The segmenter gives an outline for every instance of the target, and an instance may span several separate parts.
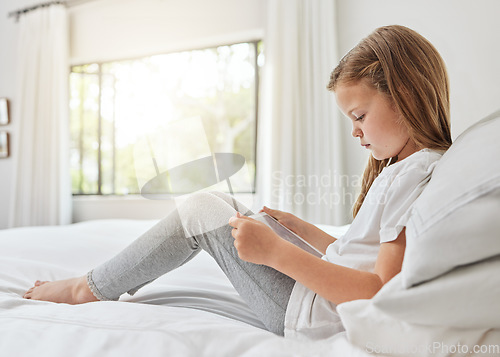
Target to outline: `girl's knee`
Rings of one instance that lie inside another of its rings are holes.
[[[223,192],[217,191],[208,192],[222,200],[227,204],[242,214],[247,215],[253,214],[250,209],[246,207],[246,205],[241,202],[240,201],[235,199],[235,197],[229,194]]]
[[[190,195],[184,199],[182,203],[178,205],[177,210],[183,227],[190,235],[203,233],[228,225],[229,218],[235,214],[235,210],[229,205],[227,203],[216,196],[206,192],[201,192]]]
[[[182,200],[182,206],[187,207],[193,211],[204,211],[208,210],[234,208],[234,202],[232,196],[222,192],[214,191],[208,192],[200,192],[191,194],[187,197]]]

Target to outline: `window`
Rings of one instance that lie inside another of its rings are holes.
[[[237,192],[254,192],[259,67],[263,59],[261,42],[249,42],[211,48],[145,57],[140,59],[78,65],[71,68],[70,81],[71,174],[73,194],[123,195],[140,193],[144,184],[153,177],[180,164],[214,153],[234,153],[242,155],[246,161],[246,174],[232,179],[232,191]]]

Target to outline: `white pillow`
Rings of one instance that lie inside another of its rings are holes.
[[[340,316],[350,342],[368,352],[374,352],[378,355],[407,357],[412,356],[429,357],[464,356],[497,356],[500,338],[500,309],[497,308],[500,291],[500,256],[482,262],[455,269],[447,274],[409,289],[403,288],[401,275],[396,276],[383,286],[373,299],[361,299],[339,304],[337,310]],[[469,354],[476,346],[491,345],[493,349],[483,353]],[[456,354],[450,350],[455,347]]]
[[[467,129],[458,137],[450,148],[443,156],[435,167],[431,180],[415,203],[406,229],[407,245],[402,270],[403,285],[407,288],[442,275],[456,267],[476,262],[500,254],[500,110]]]

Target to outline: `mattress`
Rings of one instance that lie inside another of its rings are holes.
[[[23,299],[22,295],[37,280],[55,280],[84,275],[90,269],[112,257],[155,223],[155,221],[131,220],[97,220],[56,227],[35,227],[0,230],[0,356],[188,356],[369,356],[366,352],[350,344],[343,332],[323,341],[297,341],[277,336],[267,331],[235,291],[226,277],[207,253],[202,252],[187,264],[147,285],[133,296],[125,295],[117,302],[102,301],[79,305],[60,304]],[[346,229],[321,226],[335,235]]]

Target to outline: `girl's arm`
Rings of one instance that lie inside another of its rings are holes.
[[[268,208],[264,206],[264,208],[259,212],[264,212],[273,217],[286,227],[301,237],[325,255],[328,246],[337,240],[336,238],[328,234],[314,225],[303,220],[290,213]]]
[[[267,226],[250,218],[238,215],[230,219],[230,225],[234,227],[232,235],[235,239],[235,245],[241,259],[258,264],[267,265],[289,276],[323,297],[336,304],[357,299],[368,299],[373,297],[380,289],[386,283],[401,270],[405,247],[405,231],[403,230],[396,240],[388,243],[382,243],[380,249],[375,268],[373,272],[367,272],[341,266],[325,261],[306,252],[278,236]]]
[[[405,234],[403,230],[395,241],[381,244],[375,268],[373,272],[362,271],[333,264],[306,253],[297,247],[289,243],[280,248],[282,253],[277,255],[270,263],[273,268],[289,276],[328,300],[336,304],[357,299],[370,299],[391,279],[401,270],[405,247]]]

